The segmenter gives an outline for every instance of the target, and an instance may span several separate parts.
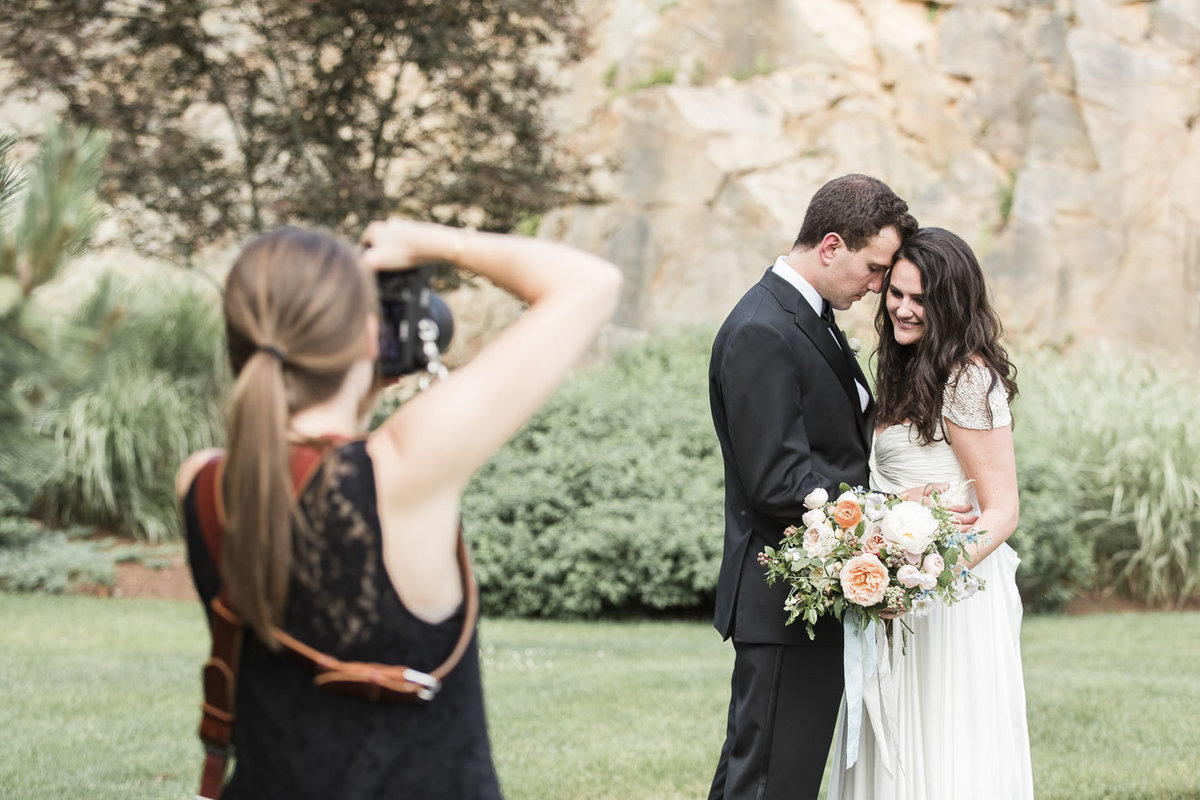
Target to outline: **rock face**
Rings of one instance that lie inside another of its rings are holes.
[[[931,3],[902,0],[581,0],[593,34],[593,54],[563,77],[569,89],[554,111],[576,149],[607,165],[596,177],[607,203],[559,209],[544,218],[539,233],[605,254],[623,267],[628,281],[616,323],[643,332],[694,322],[716,324],[777,255],[789,249],[810,196],[825,180],[854,171],[880,176],[908,201],[919,222],[955,230],[976,248],[1009,331],[1035,340],[1063,342],[1101,337],[1156,351],[1200,333],[1200,1],[978,0]],[[874,303],[868,300],[849,313],[846,323],[864,335]],[[1176,358],[1198,361],[1197,348],[1173,347]]]

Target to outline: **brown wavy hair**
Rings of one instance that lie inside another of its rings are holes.
[[[325,233],[285,227],[252,239],[242,250],[225,282],[224,300],[228,353],[236,379],[228,422],[228,452],[225,486],[226,529],[221,568],[234,607],[266,645],[275,646],[271,628],[281,626],[290,573],[294,500],[289,465],[288,421],[291,415],[335,395],[351,367],[363,357],[368,315],[376,308],[374,284],[351,248]]]
[[[1016,372],[1001,341],[1002,325],[989,300],[984,276],[974,253],[960,237],[942,228],[926,227],[904,240],[893,260],[893,265],[902,259],[912,262],[921,274],[924,312],[923,336],[911,345],[900,345],[895,341],[893,324],[886,307],[892,274],[890,269],[885,277],[874,324],[880,340],[877,351],[877,424],[888,425],[909,422],[917,432],[923,445],[945,437],[942,423],[943,393],[952,375],[956,384],[962,368],[975,361],[987,367],[992,376],[989,390],[1001,383],[1010,402],[1017,396]]]
[[[806,250],[817,246],[828,232],[838,233],[851,251],[860,251],[875,236],[889,226],[895,227],[902,240],[917,231],[918,223],[908,211],[908,205],[880,180],[863,174],[848,174],[827,182],[812,197],[793,247]]]

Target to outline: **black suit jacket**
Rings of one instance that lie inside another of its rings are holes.
[[[733,308],[714,340],[709,373],[710,407],[725,462],[725,539],[716,599],[715,626],[725,639],[764,644],[809,644],[802,621],[786,627],[783,605],[788,590],[782,582],[768,588],[756,557],[765,545],[776,546],[786,526],[801,523],[804,497],[820,486],[835,496],[840,482],[865,487],[874,405],[872,400],[864,413],[854,380],[867,384],[843,336],[841,350],[824,323],[795,287],[771,270]],[[831,617],[823,617],[816,628],[815,646],[841,646],[841,625]]]

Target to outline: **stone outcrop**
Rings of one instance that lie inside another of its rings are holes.
[[[601,204],[562,208],[544,216],[538,233],[604,254],[622,266],[627,276],[624,297],[606,343],[695,322],[715,326],[737,299],[794,237],[810,195],[827,179],[853,171],[877,175],[907,199],[919,221],[959,232],[977,250],[1009,330],[1024,338],[1058,343],[1105,338],[1200,363],[1200,348],[1179,347],[1200,332],[1200,0],[578,0],[591,32],[592,55],[561,74],[566,92],[549,109],[571,147],[599,167],[594,177]],[[447,298],[464,323],[449,360],[455,364],[519,312],[515,302],[476,285]],[[28,137],[61,105],[55,98],[0,95],[0,128]],[[844,324],[865,338],[874,304],[870,299],[845,315]],[[119,236],[101,236],[108,246],[89,260],[124,263]],[[200,259],[221,273],[232,251],[218,248]],[[0,87],[10,80],[0,60]]]
[[[1196,349],[1176,346],[1200,333],[1200,33],[1200,4],[1193,0],[966,0],[932,3],[904,0],[583,0],[593,38],[592,56],[563,76],[569,89],[554,110],[574,147],[602,165],[596,181],[607,202],[558,210],[544,217],[539,233],[605,254],[625,268],[628,281],[617,324],[643,332],[694,322],[715,323],[795,236],[808,198],[825,180],[851,171],[877,175],[908,200],[919,221],[957,231],[977,250],[1009,330],[1032,339],[1057,342],[1104,337],[1196,360]],[[874,303],[868,300],[849,314],[848,324],[864,333]]]

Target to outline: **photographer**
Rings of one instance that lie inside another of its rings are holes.
[[[472,232],[424,223],[389,219],[366,228],[362,254],[324,234],[291,228],[264,234],[247,244],[227,278],[224,303],[229,353],[236,380],[229,418],[228,450],[193,454],[179,469],[177,484],[194,581],[207,606],[220,594],[244,622],[244,641],[232,664],[236,677],[235,767],[223,798],[499,798],[500,794],[488,744],[472,616],[463,611],[472,595],[459,549],[459,498],[471,475],[534,413],[588,346],[614,309],[622,278],[612,264],[566,246],[520,237]],[[364,435],[361,421],[375,396],[380,321],[373,271],[402,270],[433,260],[454,261],[528,301],[529,309],[468,364],[403,405],[376,430]],[[289,636],[321,655],[362,667],[405,665],[405,680],[433,687],[412,703],[373,702],[377,686],[343,695],[314,683],[314,665],[296,657]],[[455,661],[439,683],[427,673]]]

